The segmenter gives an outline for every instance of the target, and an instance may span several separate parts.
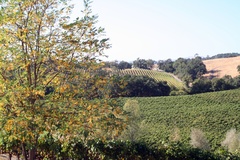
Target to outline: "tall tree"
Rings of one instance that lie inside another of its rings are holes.
[[[120,61],[118,65],[118,69],[128,69],[132,68],[132,64],[128,62],[124,61]]]
[[[147,66],[148,69],[152,69],[155,63],[155,61],[151,59],[147,59],[149,60],[146,60]]]
[[[133,67],[136,68],[148,69],[147,61],[144,59],[137,58],[137,60],[133,61]]]
[[[171,59],[167,59],[166,61],[160,60],[158,61],[158,65],[159,69],[161,69],[165,71],[165,72],[169,72],[173,73],[175,70],[173,66],[173,62],[174,63]]]
[[[72,7],[69,0],[6,0],[0,2],[0,79],[0,94],[1,98],[0,109],[0,121],[2,140],[4,143],[21,145],[20,149],[26,159],[27,150],[29,150],[29,159],[35,159],[37,149],[39,141],[39,137],[46,132],[54,137],[63,141],[69,141],[74,138],[89,139],[95,137],[99,137],[116,136],[123,126],[122,120],[118,115],[122,113],[120,108],[114,106],[111,100],[106,100],[108,96],[107,86],[109,78],[96,76],[95,73],[102,65],[97,58],[104,55],[104,50],[110,47],[108,43],[108,39],[103,36],[104,29],[95,27],[97,16],[93,15],[89,6],[90,0],[84,0],[85,8],[83,12],[84,16],[71,22],[69,17]],[[99,93],[102,95],[101,99],[91,100],[86,95],[89,93]],[[81,70],[75,65],[80,65]]]
[[[186,59],[180,58],[176,60],[173,64],[175,71],[174,73],[181,79],[185,82],[187,86],[196,79],[201,77],[203,74],[207,72],[206,67],[202,61],[201,57],[196,57],[192,59]]]

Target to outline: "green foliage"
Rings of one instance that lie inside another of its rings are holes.
[[[128,83],[125,88],[127,91],[127,96],[130,97],[143,97],[160,96],[168,96],[170,92],[170,87],[164,82],[158,82],[152,78],[151,78],[147,76],[126,76],[128,77],[127,80]]]
[[[238,53],[222,53],[220,54],[219,54],[209,57],[204,58],[204,60],[211,59],[225,58],[234,57],[240,56],[240,54]]]
[[[223,76],[225,77],[220,78],[216,78],[210,79],[202,77],[202,78],[197,79],[193,82],[191,87],[190,89],[190,93],[192,94],[199,93],[203,93],[217,91],[221,91],[226,90],[235,89],[240,87],[240,78],[239,76],[234,78],[228,75]]]
[[[167,143],[163,145],[158,148],[153,148],[145,143],[140,142],[118,141],[105,141],[105,142],[95,139],[97,140],[91,140],[84,144],[81,142],[73,142],[59,147],[60,150],[55,150],[47,156],[39,158],[52,159],[56,158],[59,159],[96,159],[103,160],[114,159],[118,160],[125,159],[139,159],[164,160],[168,159],[175,160],[183,159],[192,160],[200,159],[203,160],[226,160],[224,159],[238,160],[240,157],[232,154],[223,149],[221,152],[211,152],[199,149],[193,148],[182,143],[178,142],[171,143]],[[54,147],[59,143],[55,142]]]
[[[185,91],[187,90],[177,90],[179,91],[174,90],[172,91],[171,91],[169,95],[172,96],[176,96],[185,95],[189,94]]]
[[[159,146],[164,141],[168,141],[171,134],[173,128],[179,128],[180,132],[181,139],[185,144],[189,144],[189,139],[191,128],[198,128],[204,131],[206,138],[208,139],[212,149],[214,149],[218,147],[224,138],[224,136],[229,129],[234,128],[239,129],[240,127],[239,113],[240,113],[239,103],[240,99],[240,90],[232,90],[226,91],[207,93],[194,95],[160,97],[155,97],[131,98],[138,101],[140,107],[140,111],[141,117],[140,122],[144,123],[145,131],[140,134],[138,138],[154,147]],[[125,99],[121,99],[124,101]]]
[[[181,79],[186,82],[187,86],[196,79],[201,77],[203,74],[207,72],[206,67],[202,61],[203,60],[199,57],[197,57],[193,59],[188,59],[180,58],[176,60],[173,64],[174,69],[175,69],[174,73]]]
[[[133,76],[127,75],[123,76],[116,74],[115,74],[111,76],[111,77],[113,81],[108,86],[111,92],[110,95],[112,97],[142,97],[147,96],[145,97],[156,96],[168,96],[170,91],[170,87],[165,83],[167,82],[159,82],[154,79],[147,76],[139,76],[131,75]]]
[[[151,60],[140,59],[138,58],[137,60],[133,61],[133,67],[136,68],[147,69],[151,69],[154,64],[154,61],[150,59]]]
[[[211,92],[212,90],[212,81],[210,79],[206,78],[198,78],[200,79],[196,79],[192,84],[191,89],[190,87],[190,92],[191,94],[202,93]]]
[[[128,69],[132,68],[132,64],[125,61],[120,61],[117,67],[119,69]]]
[[[175,69],[173,66],[173,62],[174,63],[171,59],[169,59],[165,61],[160,60],[158,61],[158,65],[159,69],[164,70],[166,72],[174,73]]]
[[[105,63],[104,67],[106,68],[110,68],[111,70],[122,69],[128,69],[132,68],[132,63],[131,63],[124,61],[119,61],[121,62],[115,61],[106,61],[103,63]]]
[[[127,141],[126,140],[133,142],[135,142],[140,131],[140,125],[139,121],[140,115],[140,109],[138,103],[138,101],[134,100],[127,100],[122,109],[128,113],[128,125],[126,129],[124,130],[119,138],[119,139]]]

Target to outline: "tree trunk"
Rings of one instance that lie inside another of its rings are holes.
[[[36,148],[32,148],[29,152],[29,160],[35,160],[36,154]]]
[[[24,160],[27,160],[27,155],[25,145],[26,144],[22,143],[22,153]]]
[[[13,159],[12,158],[12,154],[10,152],[9,154],[9,160]]]

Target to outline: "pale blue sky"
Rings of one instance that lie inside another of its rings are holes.
[[[203,57],[215,55],[221,53],[229,53],[236,52],[240,53],[240,0],[93,0],[92,7],[93,13],[99,15],[99,25],[105,28],[107,36],[108,36],[113,47],[105,52],[109,56],[108,60],[119,60],[132,61],[138,58],[158,60],[165,60],[169,58],[176,59],[180,57],[187,58],[191,58],[197,53]],[[78,15],[83,8],[82,0],[72,0],[76,5],[73,14],[74,16]]]

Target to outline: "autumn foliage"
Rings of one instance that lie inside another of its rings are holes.
[[[21,152],[25,158],[34,159],[38,151],[38,146],[40,142],[47,141],[50,137],[63,144],[71,141],[77,139],[83,142],[93,138],[110,139],[116,137],[120,133],[124,126],[122,111],[113,100],[109,100],[109,92],[107,86],[111,82],[111,78],[107,76],[96,76],[96,72],[103,65],[99,59],[100,57],[104,56],[104,50],[110,47],[108,40],[104,35],[104,29],[95,27],[97,16],[92,15],[88,0],[84,1],[85,7],[82,18],[71,21],[69,17],[73,6],[71,6],[68,0],[8,0],[0,2],[1,7],[0,12],[0,105],[1,146],[8,152],[11,152],[14,147]]]

